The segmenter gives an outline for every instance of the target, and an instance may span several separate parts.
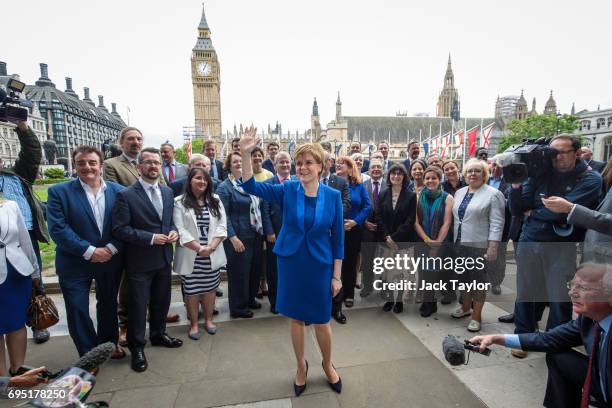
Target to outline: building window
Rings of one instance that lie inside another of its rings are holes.
[[[608,117],[607,122],[607,126],[610,127],[612,126],[612,116],[610,117]]]
[[[597,129],[599,129],[605,126],[606,125],[606,121],[605,118],[601,118],[597,119]]]
[[[590,130],[591,124],[590,120],[582,120],[580,124],[580,130]]]

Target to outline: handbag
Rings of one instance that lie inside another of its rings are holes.
[[[27,311],[28,325],[32,327],[32,329],[39,330],[44,330],[58,323],[59,321],[59,314],[56,306],[52,299],[43,293],[37,293],[37,289],[33,287],[31,299]]]

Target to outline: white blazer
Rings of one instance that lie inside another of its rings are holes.
[[[4,201],[0,203],[0,260],[0,284],[4,283],[7,278],[8,272],[7,260],[13,265],[13,266],[21,275],[39,277],[40,273],[37,260],[26,225],[20,211],[17,203],[13,201]]]
[[[195,251],[183,246],[186,242],[195,241],[199,242],[199,232],[197,226],[196,212],[192,209],[185,209],[182,203],[183,194],[175,198],[173,214],[173,220],[179,235],[179,241],[176,248],[173,265],[173,271],[180,275],[189,275],[193,273],[194,264],[197,254]],[[227,236],[227,227],[226,214],[222,203],[219,199],[219,203],[220,216],[217,218],[210,214],[210,220],[208,232],[209,242],[218,237],[225,239]],[[226,265],[227,262],[224,250],[224,246],[220,244],[210,256],[212,270],[216,270]],[[218,199],[218,195],[214,194],[212,195]]]
[[[463,187],[455,192],[453,209],[454,225],[454,238],[456,242],[459,227],[461,224],[461,243],[467,246],[482,248],[487,248],[489,241],[501,241],[505,220],[505,197],[499,190],[483,183],[483,186],[476,190],[468,206],[464,215],[463,221],[459,220],[458,209],[467,193],[469,187]]]

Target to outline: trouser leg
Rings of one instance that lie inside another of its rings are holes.
[[[69,333],[77,349],[79,356],[81,356],[98,344],[96,332],[91,318],[89,314],[89,293],[93,275],[82,270],[77,273],[61,274],[59,277],[59,282],[65,303]]]
[[[150,331],[149,338],[152,339],[158,338],[166,332],[166,318],[169,309],[171,297],[171,267],[167,266],[158,270],[154,271],[151,284],[149,306],[149,325]]]

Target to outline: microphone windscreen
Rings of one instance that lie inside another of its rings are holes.
[[[73,366],[84,370],[89,371],[101,365],[110,359],[112,353],[116,346],[111,342],[107,342],[99,345],[95,347],[81,357],[79,359]]]
[[[501,153],[494,156],[492,160],[497,163],[500,167],[506,167],[512,164],[514,164],[521,163],[519,155],[514,153],[508,152],[506,153]]]
[[[463,344],[457,340],[454,336],[449,335],[444,338],[442,345],[443,349],[444,357],[450,364],[454,366],[464,364],[465,360],[465,352]]]

